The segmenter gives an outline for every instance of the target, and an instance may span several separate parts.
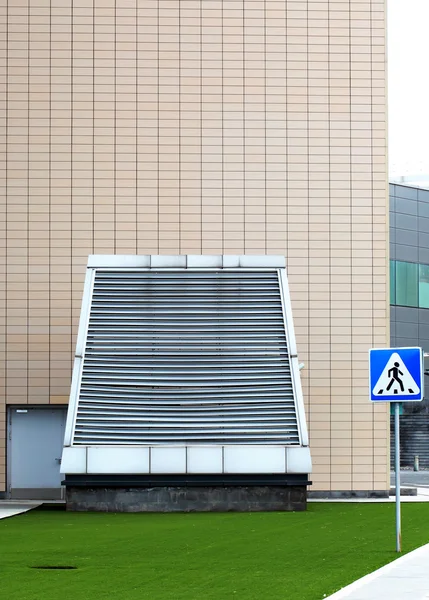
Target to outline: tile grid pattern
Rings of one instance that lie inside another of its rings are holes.
[[[10,404],[60,402],[67,397],[86,260],[89,253],[283,253],[287,259],[300,354],[305,364],[304,385],[315,465],[314,489],[385,489],[388,439],[386,410],[367,403],[366,349],[386,343],[386,219],[384,2],[377,0],[203,0],[11,0],[2,9],[2,76],[7,84],[6,134],[7,146],[7,245],[5,249],[7,328],[5,332],[7,381],[2,402]],[[5,410],[0,413],[1,438],[5,431]],[[6,467],[0,462],[0,478]]]

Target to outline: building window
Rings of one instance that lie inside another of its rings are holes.
[[[394,305],[429,309],[429,265],[418,264],[401,261],[390,261],[390,304]]]
[[[429,308],[429,265],[419,265],[419,307],[424,308]]]
[[[396,304],[402,306],[415,307],[419,307],[418,296],[418,264],[396,261]]]

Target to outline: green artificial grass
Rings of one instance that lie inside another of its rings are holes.
[[[395,535],[394,504],[321,504],[310,504],[307,512],[295,513],[110,514],[102,513],[69,513],[58,511],[33,511],[17,517],[0,521],[0,581],[1,597],[10,600],[139,600],[143,599],[158,600],[320,600],[347,584],[395,559]],[[429,504],[403,504],[403,544],[405,553],[429,541]],[[38,570],[34,566],[75,566],[75,570]]]

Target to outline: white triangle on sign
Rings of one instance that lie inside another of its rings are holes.
[[[392,353],[392,354],[373,389],[373,395],[382,397],[385,396],[408,396],[420,393],[420,389],[408,370],[398,353]]]

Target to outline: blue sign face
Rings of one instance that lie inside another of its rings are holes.
[[[423,353],[421,348],[391,348],[389,349],[370,349],[369,359],[370,400],[374,402],[381,401],[397,402],[416,401],[421,401],[424,395],[423,368]]]

